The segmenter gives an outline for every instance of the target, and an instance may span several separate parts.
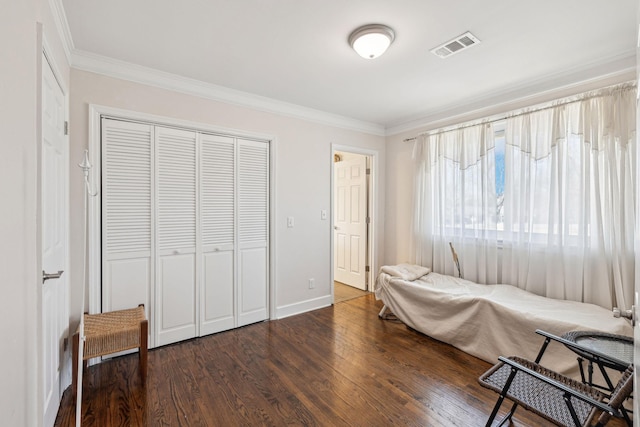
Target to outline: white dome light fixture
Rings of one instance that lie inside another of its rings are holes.
[[[348,40],[351,47],[362,57],[368,59],[373,59],[379,57],[384,53],[394,40],[395,36],[394,30],[387,26],[380,24],[370,24],[358,28],[351,33]]]

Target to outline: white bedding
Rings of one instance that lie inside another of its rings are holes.
[[[499,356],[515,355],[534,360],[544,340],[535,330],[540,329],[558,335],[575,330],[595,330],[629,336],[633,334],[630,324],[624,319],[614,318],[610,311],[596,305],[541,297],[510,285],[482,285],[465,280],[432,272],[414,281],[406,281],[381,272],[376,283],[375,295],[405,324],[433,338],[450,344],[466,352],[491,363],[496,363]],[[576,355],[560,344],[552,342],[540,363],[558,372],[574,377],[578,375]]]

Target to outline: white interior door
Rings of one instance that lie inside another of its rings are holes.
[[[200,200],[202,248],[202,290],[200,306],[200,336],[235,328],[235,282],[234,278],[235,264],[234,260],[235,224],[235,143],[234,138],[216,135],[200,134]]]
[[[238,227],[238,327],[264,320],[268,318],[268,254],[269,230],[269,145],[264,142],[252,141],[239,139],[237,143],[237,167]]]
[[[64,133],[65,111],[65,100],[64,95],[45,57],[43,55],[42,108],[42,145],[41,149],[42,165],[41,201],[42,205],[42,262],[43,274],[42,297],[42,326],[43,336],[42,374],[44,397],[43,426],[52,426],[55,421],[61,396],[61,368],[64,351],[64,339],[68,331],[69,308],[68,287],[68,274],[63,273],[67,264],[67,247],[68,243],[67,216],[68,147]]]
[[[150,288],[153,268],[152,249],[153,236],[152,229],[152,216],[153,202],[152,195],[153,177],[152,173],[153,127],[148,125],[104,118],[101,122],[102,142],[102,312],[133,308],[144,303],[148,317],[150,313]]]
[[[335,199],[334,226],[334,280],[366,291],[366,240],[367,222],[366,156],[357,156],[352,159],[338,162],[334,164],[335,178],[334,195]]]
[[[196,252],[198,231],[197,226],[197,193],[196,132],[160,127],[155,127],[157,172],[157,225],[156,310],[157,345],[165,345],[197,336],[197,283]]]

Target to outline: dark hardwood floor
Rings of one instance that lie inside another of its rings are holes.
[[[498,395],[477,384],[477,378],[491,366],[487,363],[408,328],[398,321],[383,321],[376,316],[381,306],[371,294],[326,308],[280,320],[260,323],[234,330],[152,350],[149,354],[147,386],[141,386],[136,355],[125,356],[91,367],[85,372],[82,426],[286,426],[483,426]],[[75,422],[75,405],[68,389],[64,396],[55,426],[72,426]],[[513,426],[543,426],[549,423],[519,408]]]

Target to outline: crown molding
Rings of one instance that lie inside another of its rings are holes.
[[[79,50],[75,48],[63,5],[61,0],[49,0],[49,4],[58,33],[60,37],[67,61],[72,68],[83,70],[174,91],[271,113],[283,115],[321,124],[379,136],[385,136],[385,130],[383,125],[359,120],[265,97],[191,79],[99,55]]]
[[[196,80],[99,55],[74,49],[71,55],[71,64],[72,68],[138,83],[235,105],[291,117],[321,124],[379,136],[385,136],[384,126],[377,124],[358,120],[273,99]]]
[[[321,124],[379,136],[391,136],[410,131],[423,131],[505,112],[511,110],[630,80],[636,80],[636,62],[635,51],[628,52],[593,63],[556,73],[499,91],[477,97],[430,111],[425,111],[411,119],[384,125],[359,120],[212,84],[149,68],[80,50],[75,48],[63,5],[61,0],[48,0],[53,17],[68,63],[73,68],[217,101]]]
[[[62,0],[49,0],[48,2],[57,31],[66,57],[67,63],[71,63],[72,52],[74,51],[74,44],[62,2]]]
[[[410,131],[426,131],[484,117],[490,116],[576,94],[636,79],[636,63],[635,52],[628,52],[603,61],[553,74],[490,94],[466,100],[461,104],[452,104],[436,111],[426,112],[416,118],[386,128],[386,136],[391,136]]]

